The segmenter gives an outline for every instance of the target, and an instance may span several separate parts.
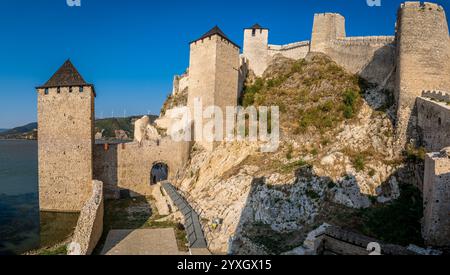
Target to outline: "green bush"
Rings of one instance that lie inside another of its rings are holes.
[[[406,160],[410,162],[418,163],[426,161],[425,160],[426,152],[425,148],[421,147],[416,148],[416,147],[412,145],[408,145],[405,152],[406,156]]]
[[[344,105],[343,109],[344,117],[347,119],[353,118],[354,116],[357,112],[357,107],[360,96],[358,92],[351,90],[346,90],[343,95],[343,101]]]
[[[362,154],[357,154],[359,155],[355,156],[352,162],[355,169],[359,172],[364,170],[365,168],[365,156]]]
[[[261,92],[261,91],[264,87],[264,83],[263,79],[259,78],[257,78],[254,84],[249,86],[246,86],[244,89],[242,103],[243,106],[246,107],[253,105],[255,101],[257,94]]]
[[[424,244],[421,235],[421,220],[423,216],[423,205],[421,193],[417,188],[409,184],[400,185],[401,191],[401,195],[399,199],[387,205],[383,205],[361,210],[357,213],[362,219],[361,230],[363,234],[367,235],[385,242],[403,245],[415,244],[420,246]]]

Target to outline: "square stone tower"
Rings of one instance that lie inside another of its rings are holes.
[[[322,13],[320,14],[315,14],[314,17],[313,29],[312,33],[310,51],[313,52],[318,52],[327,53],[327,48],[331,47],[331,42],[337,38],[346,38],[345,19],[342,15],[335,13]]]
[[[68,59],[63,65],[43,86],[37,87],[38,101],[38,144],[39,166],[39,191],[40,207],[41,211],[79,212],[91,193],[92,188],[93,170],[94,117],[94,107],[95,91],[93,85],[87,84],[70,61]]]
[[[268,42],[269,30],[260,26],[259,24],[256,24],[251,27],[244,29],[244,44],[243,53],[248,62],[249,69],[253,70],[256,76],[261,77],[268,66],[269,57],[268,50]]]
[[[226,107],[230,106],[232,107],[237,106],[238,101],[239,59],[240,47],[232,41],[216,26],[198,39],[190,43],[189,91],[188,100],[188,106],[192,116],[194,116],[195,112],[204,111],[209,107],[216,106],[222,111],[224,120],[225,121]],[[212,122],[214,118],[204,118],[200,121],[193,117],[194,121],[194,140],[199,144],[209,150],[213,149],[216,143],[206,139],[204,128]],[[201,100],[202,104],[202,110],[194,110],[194,105]],[[225,134],[225,122],[223,127]]]
[[[423,235],[427,245],[441,247],[450,246],[450,148],[446,148],[439,153],[432,153],[427,155],[425,165],[425,170],[424,189],[423,193],[424,199],[424,210]]]

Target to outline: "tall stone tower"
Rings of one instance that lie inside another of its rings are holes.
[[[346,37],[345,23],[345,19],[342,15],[335,13],[324,13],[320,14],[315,14],[314,19],[312,35],[311,40],[311,45],[310,52],[319,52],[326,53],[327,48],[331,46],[331,41],[337,38],[342,38]]]
[[[411,2],[407,2],[401,5],[398,14],[397,31],[396,35],[397,45],[397,61],[396,90],[395,94],[397,103],[397,135],[398,145],[401,149],[411,138],[417,138],[416,125],[417,117],[415,110],[416,98],[420,96],[423,90],[450,90],[450,46],[448,26],[444,9],[440,5],[429,3]]]
[[[427,244],[428,245],[441,247],[446,246],[450,246],[450,148],[446,148],[439,153],[432,153],[427,155],[425,162],[425,172],[423,196],[424,196],[424,209],[423,236]]]
[[[240,50],[239,46],[233,42],[216,26],[198,39],[190,43],[189,91],[188,100],[188,106],[193,116],[195,114],[194,106],[195,102],[202,101],[203,111],[209,107],[216,106],[220,108],[225,116],[226,106],[236,106],[238,101],[239,56]],[[195,141],[203,146],[207,149],[212,150],[215,143],[209,142],[202,133],[203,127],[213,119],[203,118],[200,122],[194,118],[194,137]]]
[[[269,30],[260,26],[259,24],[256,24],[251,27],[244,29],[244,46],[243,53],[248,62],[249,69],[253,70],[256,76],[261,77],[268,66],[268,61],[269,57],[268,50],[268,42]]]
[[[85,201],[89,198],[92,189],[93,165],[94,119],[94,105],[95,91],[93,85],[87,84],[69,60],[42,86],[37,87],[38,101],[38,144],[39,166],[39,190],[40,208],[44,211],[75,212],[80,211]]]

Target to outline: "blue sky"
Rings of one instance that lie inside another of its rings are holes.
[[[34,87],[46,82],[66,59],[70,58],[87,82],[95,84],[97,93],[96,106],[96,117],[110,117],[113,111],[115,115],[123,115],[125,109],[127,115],[151,113],[159,114],[160,107],[172,88],[173,75],[182,73],[189,64],[189,51],[188,42],[197,38],[217,24],[232,40],[241,45],[243,38],[242,29],[257,22],[270,29],[270,43],[279,44],[310,39],[314,12],[339,12],[347,18],[347,35],[393,35],[397,9],[402,0],[381,0],[382,7],[368,7],[365,0],[280,0],[276,1],[208,0],[153,0],[82,0],[82,7],[68,7],[65,0],[1,0],[0,7],[0,128],[9,128],[36,121],[36,96]],[[444,1],[437,1],[449,11],[449,4]]]

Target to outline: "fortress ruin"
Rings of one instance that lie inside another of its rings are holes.
[[[195,103],[202,100],[203,106],[215,105],[223,109],[227,106],[237,106],[248,73],[253,72],[258,78],[263,75],[274,56],[280,55],[293,59],[305,58],[309,53],[318,52],[326,54],[348,71],[355,74],[380,87],[393,90],[397,107],[396,118],[396,138],[400,152],[406,144],[423,145],[429,153],[425,167],[424,196],[426,201],[424,223],[424,238],[434,245],[448,244],[448,232],[450,189],[448,154],[436,153],[450,145],[449,122],[450,117],[449,96],[445,91],[450,91],[450,46],[448,25],[444,9],[440,6],[432,3],[406,2],[400,6],[394,36],[346,37],[345,17],[335,13],[315,14],[311,41],[303,41],[282,45],[269,45],[269,30],[257,24],[245,29],[243,51],[217,27],[190,43],[190,67],[183,75],[174,77],[173,96],[187,91],[187,108],[192,110]],[[95,144],[94,133],[94,114],[95,90],[93,85],[86,83],[71,62],[67,61],[48,82],[37,88],[38,100],[39,148],[39,184],[40,206],[42,210],[77,212],[90,197],[92,180],[101,180],[104,184],[105,197],[118,198],[123,190],[142,195],[151,195],[151,170],[154,165],[164,163],[168,170],[168,180],[173,179],[189,159],[192,142],[176,142],[169,137],[157,136],[124,144]],[[195,119],[192,123],[194,142],[208,150],[214,150],[216,144],[204,141],[198,134],[199,130],[208,120],[199,123]],[[170,125],[172,121],[163,115],[160,119]]]

